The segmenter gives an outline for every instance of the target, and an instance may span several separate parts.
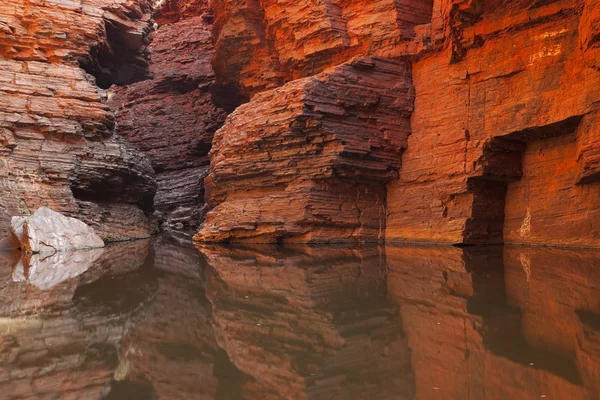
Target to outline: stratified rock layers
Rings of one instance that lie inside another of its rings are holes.
[[[211,172],[207,184],[209,205],[214,207],[196,238],[203,241],[312,242],[382,240],[385,227],[385,183],[397,177],[401,152],[405,147],[410,128],[410,115],[412,108],[412,89],[409,63],[367,58],[358,58],[313,77],[297,80],[277,89],[256,95],[252,102],[238,108],[216,134],[211,153]]]
[[[372,2],[359,6],[346,2],[306,4],[264,2],[254,3],[223,1],[215,2],[216,82],[234,88],[251,102],[238,109],[216,135],[207,185],[209,205],[213,208],[196,239],[204,241],[296,241],[381,240],[406,242],[543,244],[600,247],[600,202],[597,197],[600,173],[600,133],[598,117],[600,74],[599,8],[592,0],[496,1]],[[376,75],[381,65],[406,65],[405,77]],[[382,158],[371,149],[378,147],[382,137],[393,141],[382,148],[389,153]],[[349,60],[358,55],[374,57],[372,63],[361,61],[359,66]],[[395,131],[378,121],[383,117],[403,127]],[[364,145],[361,151],[340,149],[356,143]],[[394,96],[393,108],[379,100]],[[332,77],[353,75],[341,84]],[[336,137],[338,150],[326,143]],[[332,119],[337,126],[332,130],[325,127]],[[312,102],[328,105],[314,108]]]
[[[557,1],[534,4],[512,1],[505,8],[495,9],[493,3],[485,3],[475,22],[466,18],[454,21],[453,46],[424,58],[413,65],[413,76],[416,94],[411,136],[404,154],[400,181],[390,184],[387,199],[388,213],[386,240],[462,243],[494,243],[498,242],[588,246],[600,247],[600,210],[597,193],[599,131],[596,119],[599,84],[597,37],[590,25],[597,7],[591,2]]]
[[[90,1],[51,1],[43,2],[9,1],[0,6],[0,235],[6,234],[8,216],[25,215],[41,206],[48,206],[57,211],[82,220],[93,227],[103,239],[117,240],[147,237],[154,230],[147,215],[151,214],[155,186],[154,175],[149,163],[114,134],[114,120],[104,101],[104,94],[78,64],[86,65],[102,79],[125,79],[124,74],[133,80],[135,74],[144,69],[143,55],[145,38],[149,29],[149,4],[143,1],[104,0]],[[119,60],[109,40],[115,39],[132,54]],[[109,59],[94,59],[100,55]]]
[[[193,230],[197,229],[204,215],[204,192],[203,181],[209,170],[209,153],[214,132],[224,123],[226,113],[214,104],[212,91],[215,77],[210,63],[214,53],[211,35],[211,16],[204,14],[206,6],[203,2],[189,2],[185,4],[170,1],[163,4],[155,13],[160,21],[164,22],[153,36],[149,49],[151,53],[149,67],[154,79],[122,87],[113,87],[110,105],[116,113],[119,134],[149,157],[157,175],[158,189],[155,199],[155,206],[167,224]]]

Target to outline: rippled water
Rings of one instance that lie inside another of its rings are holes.
[[[600,251],[511,248],[474,248],[370,247],[358,249],[294,247],[205,247],[200,250],[173,239],[162,238],[112,246],[103,251],[85,252],[48,259],[25,260],[25,268],[15,255],[0,256],[0,399],[42,398],[83,399],[496,399],[597,399],[600,392]]]

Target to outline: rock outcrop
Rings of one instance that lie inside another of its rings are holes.
[[[466,1],[450,0],[420,1],[326,2],[313,5],[264,1],[256,3],[221,1],[214,2],[216,53],[214,61],[217,83],[232,90],[251,102],[237,109],[215,136],[210,174],[207,180],[209,206],[214,207],[196,239],[204,241],[295,241],[376,240],[465,244],[494,243],[542,244],[599,247],[600,206],[597,193],[599,172],[598,87],[600,83],[598,8],[592,0],[519,1]],[[329,148],[310,153],[316,141],[327,143],[333,133],[347,147],[354,141],[377,143],[382,136],[403,141],[401,146],[387,144],[385,162],[368,149],[349,153],[354,176],[336,173],[338,160],[325,162]],[[340,84],[335,76],[349,69],[355,56],[373,57],[373,69],[362,63],[353,81]],[[404,78],[376,76],[374,86],[370,77],[381,63],[407,65]],[[292,115],[318,114],[318,128],[291,121]],[[365,177],[364,166],[390,172],[386,179]],[[389,111],[385,119],[402,123],[401,133],[394,133],[379,119]],[[325,109],[313,110],[311,101],[327,103],[329,92],[339,96]],[[349,125],[318,131],[331,117]],[[383,100],[391,88],[396,109],[388,110]],[[290,138],[308,137],[306,145],[292,144]],[[335,178],[322,181],[328,167]],[[349,104],[344,95],[364,104]],[[361,108],[374,99],[371,109]]]
[[[25,215],[41,206],[48,206],[66,215],[80,219],[92,226],[104,240],[120,240],[149,236],[154,229],[148,217],[154,211],[152,202],[156,186],[154,175],[149,163],[114,133],[114,119],[105,102],[105,93],[95,84],[126,83],[146,77],[145,45],[150,27],[150,4],[144,0],[106,0],[84,1],[78,0],[34,2],[13,0],[0,4],[0,236],[7,234],[9,216]],[[95,79],[85,72],[95,74]]]
[[[171,227],[188,230],[196,230],[203,219],[205,213],[203,180],[207,176],[210,161],[208,156],[214,133],[223,123],[227,113],[221,108],[228,103],[215,88],[215,76],[210,63],[214,53],[212,38],[212,18],[206,1],[179,2],[170,0],[163,2],[154,12],[160,28],[151,36],[149,67],[153,79],[122,87],[114,86],[110,92],[110,107],[115,111],[119,134],[149,157],[157,176],[158,190],[154,200],[156,210],[161,213],[162,220]]]
[[[291,242],[370,241],[383,240],[385,228],[385,184],[398,177],[401,155],[410,132],[410,116],[412,109],[412,89],[409,63],[401,61],[389,61],[372,58],[357,58],[350,62],[312,77],[294,81],[279,88],[256,95],[253,101],[238,108],[228,119],[226,125],[216,133],[211,154],[211,173],[206,181],[209,205],[213,207],[196,239],[202,241],[253,241],[265,243]]]

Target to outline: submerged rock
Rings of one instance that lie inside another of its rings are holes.
[[[24,252],[49,254],[61,251],[98,248],[104,247],[104,242],[94,231],[90,226],[74,218],[67,217],[46,207],[40,207],[33,215],[24,217],[13,217],[11,222],[12,244],[19,243],[19,248]],[[9,241],[6,241],[6,247],[10,246]]]

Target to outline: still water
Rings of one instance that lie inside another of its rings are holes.
[[[359,249],[294,247],[204,247],[200,250],[170,237],[111,246],[106,249],[25,261],[26,268],[12,253],[0,256],[0,399],[453,399],[598,399],[600,391],[600,251],[511,248],[478,248],[368,247]]]

